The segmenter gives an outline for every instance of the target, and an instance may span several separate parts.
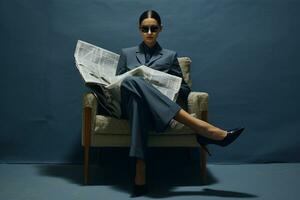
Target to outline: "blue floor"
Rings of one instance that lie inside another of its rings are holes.
[[[295,200],[300,199],[300,163],[290,164],[281,164],[252,164],[232,165],[208,164],[208,180],[205,184],[199,179],[200,175],[197,165],[186,164],[181,166],[153,165],[148,167],[148,180],[150,193],[146,196],[137,198],[138,199],[156,199],[158,198],[182,200],[197,199],[205,200],[224,199],[250,199],[279,200]],[[131,187],[129,171],[129,165],[123,164],[102,163],[101,165],[92,165],[90,168],[91,176],[90,185],[82,185],[82,165],[34,164],[0,164],[0,200],[56,200],[61,199],[66,200],[80,199],[84,200],[105,199],[115,199],[117,200],[130,199],[130,191]]]

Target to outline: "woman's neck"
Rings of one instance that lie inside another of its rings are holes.
[[[144,41],[144,43],[147,47],[152,48],[155,46],[156,42],[156,41],[153,43],[148,43]]]

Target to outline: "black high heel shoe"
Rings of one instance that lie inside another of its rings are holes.
[[[133,182],[132,187],[132,192],[131,197],[137,197],[142,196],[148,193],[148,185],[146,183],[142,185],[139,185],[135,184],[136,167],[136,163],[137,159],[135,159],[137,158],[133,159],[132,166],[133,164],[132,169],[132,178]]]
[[[147,184],[141,185],[134,184],[133,187],[133,189],[131,197],[137,197],[145,195],[148,191],[148,186]]]
[[[242,132],[243,132],[244,128],[238,128],[234,129],[227,131],[227,134],[223,140],[216,140],[210,139],[206,137],[200,136],[202,135],[197,135],[197,140],[198,142],[205,151],[211,156],[210,152],[209,151],[205,145],[212,144],[218,145],[223,147],[228,145],[232,143],[233,141],[237,139],[238,135],[239,137]]]

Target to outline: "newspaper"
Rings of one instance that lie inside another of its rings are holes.
[[[97,84],[105,90],[105,95],[113,115],[116,117],[120,117],[121,115],[120,100],[121,102],[120,91],[120,87],[122,82],[126,77],[131,76],[138,76],[142,77],[156,88],[163,94],[172,100],[176,101],[181,84],[182,79],[181,78],[161,71],[155,70],[149,67],[142,65],[131,70],[123,74],[115,76],[119,58],[119,55],[115,53],[80,40],[78,40],[74,54],[76,66],[86,84]]]
[[[107,50],[101,48],[80,40],[79,39],[76,46],[75,55],[74,53],[76,65],[85,82],[95,83],[107,86],[111,83],[115,82],[117,78],[115,74],[119,58],[119,55]]]

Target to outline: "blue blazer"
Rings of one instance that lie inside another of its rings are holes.
[[[182,72],[177,59],[177,54],[175,51],[164,49],[159,46],[152,56],[149,62],[145,63],[145,54],[143,49],[141,45],[122,49],[120,56],[119,61],[117,68],[116,75],[122,74],[141,65],[145,65],[154,69],[168,73],[182,78],[182,82],[181,87],[179,92],[179,96],[182,100],[186,101],[189,94],[191,90],[184,80],[182,74]]]

